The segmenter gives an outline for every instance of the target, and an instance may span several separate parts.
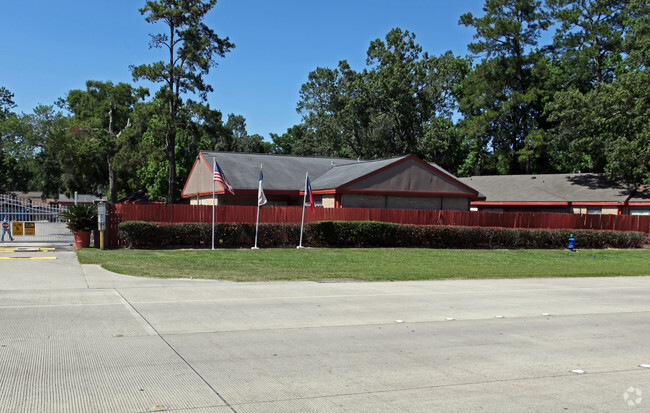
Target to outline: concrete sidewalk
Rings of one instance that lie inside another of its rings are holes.
[[[217,412],[387,412],[476,411],[500,412],[541,411],[619,411],[650,406],[650,370],[639,365],[650,364],[648,317],[650,309],[650,277],[409,282],[391,283],[323,283],[301,282],[244,283],[197,280],[171,280],[136,278],[110,273],[96,266],[80,266],[73,251],[57,250],[51,253],[57,260],[0,260],[0,412],[136,412],[159,411]]]

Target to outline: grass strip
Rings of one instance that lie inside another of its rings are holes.
[[[214,250],[136,250],[120,249],[110,250],[85,249],[77,251],[80,264],[98,264],[109,271],[136,276],[170,278],[196,278],[241,281],[308,280],[318,281],[335,280],[390,281],[452,279],[556,277],[627,276],[650,275],[650,250],[585,250],[574,252],[563,250],[445,250],[423,249],[273,249],[248,250],[240,249]]]

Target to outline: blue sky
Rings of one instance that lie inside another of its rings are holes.
[[[237,45],[210,73],[207,79],[215,91],[207,97],[211,107],[223,112],[243,115],[247,121],[247,132],[259,134],[268,139],[269,133],[282,133],[301,120],[295,110],[301,85],[306,82],[309,73],[318,67],[335,67],[339,60],[347,60],[356,71],[364,68],[366,51],[371,41],[383,37],[395,26],[415,33],[416,40],[429,54],[437,55],[449,50],[462,57],[468,53],[466,46],[472,39],[473,30],[458,25],[459,16],[468,11],[481,16],[483,0],[440,1],[436,0],[333,0],[326,2],[306,0],[220,0],[205,20],[222,37],[228,37]],[[52,104],[73,89],[84,89],[86,80],[95,80],[133,83],[128,66],[152,62],[165,58],[161,49],[148,50],[149,35],[163,29],[146,22],[138,11],[145,0],[112,0],[108,2],[93,0],[22,0],[4,2],[0,49],[0,84],[15,94],[16,112],[30,113],[37,104]]]

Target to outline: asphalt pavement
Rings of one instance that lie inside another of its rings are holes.
[[[8,251],[0,243],[0,412],[259,412],[595,412],[650,411],[650,277],[635,277],[433,281],[369,283],[359,282],[326,283],[302,282],[242,283],[184,279],[149,279],[117,275],[93,265],[80,266],[73,251],[58,244],[54,250]]]

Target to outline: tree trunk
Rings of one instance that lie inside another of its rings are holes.
[[[108,169],[109,181],[110,199],[110,203],[117,204],[117,179],[116,172],[113,166],[112,159],[112,155],[108,160]]]
[[[176,132],[175,128],[173,128],[167,132],[167,150],[169,165],[169,174],[168,197],[167,202],[172,205],[175,201],[175,189],[176,173],[175,150],[175,144]]]
[[[109,177],[109,183],[110,203],[116,203],[117,201],[116,173],[113,167],[112,159],[115,155],[112,153],[108,153],[107,156],[108,171]],[[109,125],[108,129],[109,139],[114,139],[114,129],[115,125],[116,109],[111,100],[109,108]]]

